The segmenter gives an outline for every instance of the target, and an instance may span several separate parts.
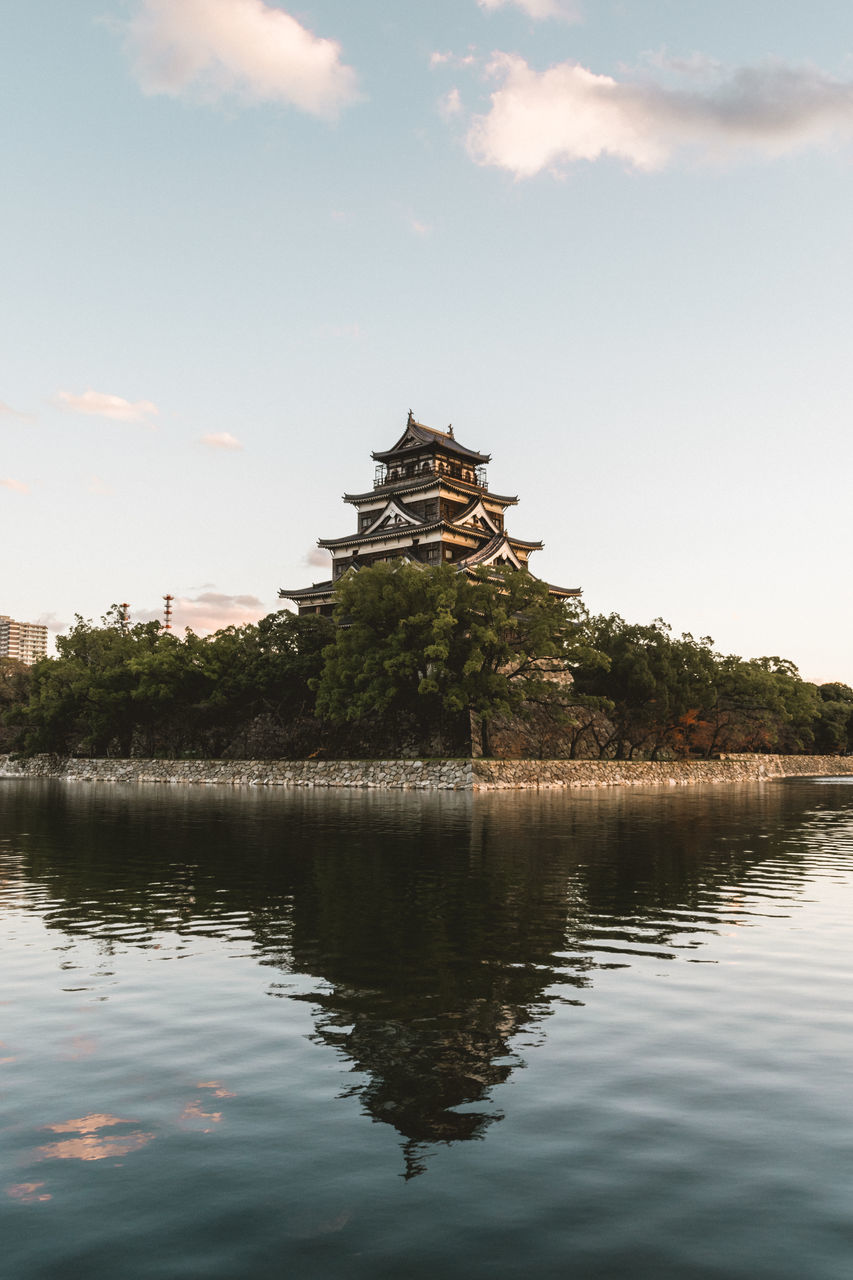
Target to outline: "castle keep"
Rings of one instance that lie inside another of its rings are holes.
[[[319,539],[318,545],[331,553],[332,579],[299,589],[281,589],[279,596],[296,602],[300,613],[331,613],[334,605],[334,584],[347,571],[398,558],[424,564],[450,563],[470,573],[480,566],[507,565],[526,571],[530,554],[542,548],[542,542],[522,540],[507,533],[504,514],[519,498],[490,492],[485,469],[491,457],[464,446],[454,438],[452,426],[441,432],[416,421],[410,410],[404,433],[390,449],[371,454],[377,466],[371,491],[344,495],[344,501],[357,509],[356,529],[351,534],[331,539]],[[549,586],[550,594],[563,598],[580,595],[580,589]]]

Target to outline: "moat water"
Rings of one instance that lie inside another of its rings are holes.
[[[853,1270],[853,943],[853,786],[849,780],[667,790],[483,795],[289,792],[0,782],[0,1124],[0,1230],[4,1273],[12,1280],[199,1280],[572,1277],[582,1280],[848,1280]]]

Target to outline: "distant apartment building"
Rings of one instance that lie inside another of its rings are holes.
[[[45,625],[21,622],[17,621],[6,615],[0,615],[0,657],[8,657],[17,659],[29,665],[47,654],[47,629]]]

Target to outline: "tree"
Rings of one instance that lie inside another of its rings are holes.
[[[842,683],[826,683],[819,686],[817,691],[820,699],[820,704],[815,725],[815,747],[818,751],[830,754],[845,754],[853,750],[853,689]]]
[[[33,666],[29,696],[8,717],[17,721],[25,750],[96,754],[195,754],[220,755],[245,736],[254,718],[263,715],[278,723],[313,711],[313,695],[308,683],[322,668],[322,651],[335,631],[330,619],[317,617],[298,618],[286,612],[270,615],[255,625],[226,629],[204,639],[187,630],[184,638],[162,631],[156,621],[125,627],[115,606],[97,627],[79,617],[68,635],[57,639],[58,656]]]
[[[336,619],[339,625],[332,643],[326,648],[324,668],[316,682],[318,714],[334,721],[357,721],[373,717],[387,721],[400,716],[424,720],[440,714],[447,698],[453,699],[453,690],[448,687],[452,656],[458,649],[459,575],[449,566],[420,569],[406,562],[383,563],[342,576],[337,587]]]
[[[618,614],[590,618],[588,642],[594,653],[607,657],[607,663],[582,664],[576,673],[577,694],[599,698],[608,715],[612,731],[600,744],[601,753],[625,759],[644,754],[655,760],[663,750],[682,751],[689,724],[711,700],[716,661],[710,638],[695,639],[691,634],[674,637],[670,627],[660,618],[647,625],[629,624]]]
[[[697,728],[696,741],[701,740],[706,755],[721,751],[798,753],[811,750],[814,745],[814,727],[821,707],[815,686],[802,681],[794,664],[777,656],[748,660],[732,655],[718,658],[713,701],[703,714],[703,722]]]
[[[375,717],[387,726],[410,720],[422,731],[441,726],[443,717],[477,712],[487,718],[514,710],[529,697],[546,698],[550,686],[539,665],[544,658],[577,659],[580,648],[591,661],[580,635],[579,623],[565,603],[551,596],[546,585],[522,570],[510,569],[479,569],[473,580],[449,565],[430,567],[403,562],[383,563],[345,575],[338,583],[336,615],[339,626],[333,643],[325,650],[325,665],[316,686],[318,714],[337,721],[357,721]]]
[[[18,659],[2,656],[0,660],[0,752],[7,751],[13,747],[19,735],[19,731],[15,725],[16,712],[26,701],[29,695],[31,668]]]
[[[96,755],[129,754],[134,728],[133,688],[135,679],[129,660],[139,648],[152,648],[158,641],[159,624],[143,623],[126,629],[121,625],[119,606],[113,606],[98,628],[78,615],[69,635],[57,637],[57,659],[44,658],[32,667],[30,697],[16,717],[22,725],[25,749],[33,751],[86,751]]]

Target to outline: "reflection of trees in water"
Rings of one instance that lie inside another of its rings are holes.
[[[25,856],[25,874],[52,900],[47,923],[64,931],[145,946],[163,931],[191,935],[197,926],[226,938],[235,927],[252,938],[259,963],[320,978],[323,987],[304,997],[315,1008],[316,1036],[350,1063],[357,1077],[351,1089],[374,1120],[392,1125],[404,1139],[407,1176],[420,1172],[430,1145],[479,1137],[499,1117],[491,1093],[521,1062],[514,1050],[520,1033],[541,1025],[557,999],[575,998],[601,963],[630,963],[631,951],[701,945],[702,932],[715,927],[727,893],[760,874],[762,863],[784,864],[789,898],[806,875],[795,834],[807,807],[803,792],[783,786],[734,791],[458,797],[174,792],[24,786],[0,793],[8,824]]]

